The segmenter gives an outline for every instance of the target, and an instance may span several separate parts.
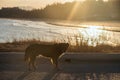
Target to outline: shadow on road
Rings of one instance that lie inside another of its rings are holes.
[[[44,80],[55,80],[58,75],[60,74],[59,70],[55,69],[54,69],[48,73],[43,79]]]
[[[28,71],[26,72],[25,72],[16,79],[17,80],[22,80],[31,73],[33,72]]]

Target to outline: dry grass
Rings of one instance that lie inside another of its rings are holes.
[[[25,40],[19,41],[15,40],[11,42],[1,43],[0,44],[0,51],[3,52],[17,52],[15,51],[20,52],[26,51],[25,50],[30,44],[39,43],[48,44],[50,42],[43,42],[38,40],[32,39],[34,40]]]
[[[89,40],[84,41],[84,39],[79,37],[79,40],[77,35],[76,37],[75,35],[75,45],[71,45],[71,44],[70,40],[71,42],[70,36],[67,41],[63,40],[64,42],[68,42],[70,45],[68,49],[69,52],[108,52],[112,53],[113,52],[120,52],[120,46],[114,46],[103,44],[98,43],[97,41],[93,43],[96,43],[96,46],[92,46],[88,45],[89,41]],[[48,44],[59,43],[57,40],[52,42],[46,42],[39,40],[35,39],[29,40],[23,40],[17,41],[15,38],[12,42],[0,43],[0,51],[3,52],[24,52],[27,46],[31,44],[37,43]]]

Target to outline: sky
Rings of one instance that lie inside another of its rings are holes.
[[[24,6],[35,8],[42,8],[49,4],[60,2],[62,3],[76,1],[74,0],[0,0],[0,8],[3,7],[26,7]],[[75,0],[78,1],[86,1],[84,0]],[[107,0],[105,0],[105,1],[106,1]]]
[[[58,2],[64,3],[67,2],[71,2],[75,0],[0,0],[0,8],[3,7],[10,7],[21,6],[19,7],[24,6],[29,6],[35,8],[39,8],[47,6],[46,5]]]

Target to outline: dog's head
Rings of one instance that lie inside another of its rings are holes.
[[[56,48],[59,54],[61,54],[66,51],[69,46],[69,44],[67,43],[58,43],[60,44],[56,44]]]

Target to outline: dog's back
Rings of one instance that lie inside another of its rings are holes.
[[[26,50],[26,54],[27,53],[31,55],[37,55],[35,56],[42,55],[47,57],[51,57],[48,55],[53,55],[51,54],[56,53],[56,49],[54,45],[50,44],[34,44],[30,45]]]

